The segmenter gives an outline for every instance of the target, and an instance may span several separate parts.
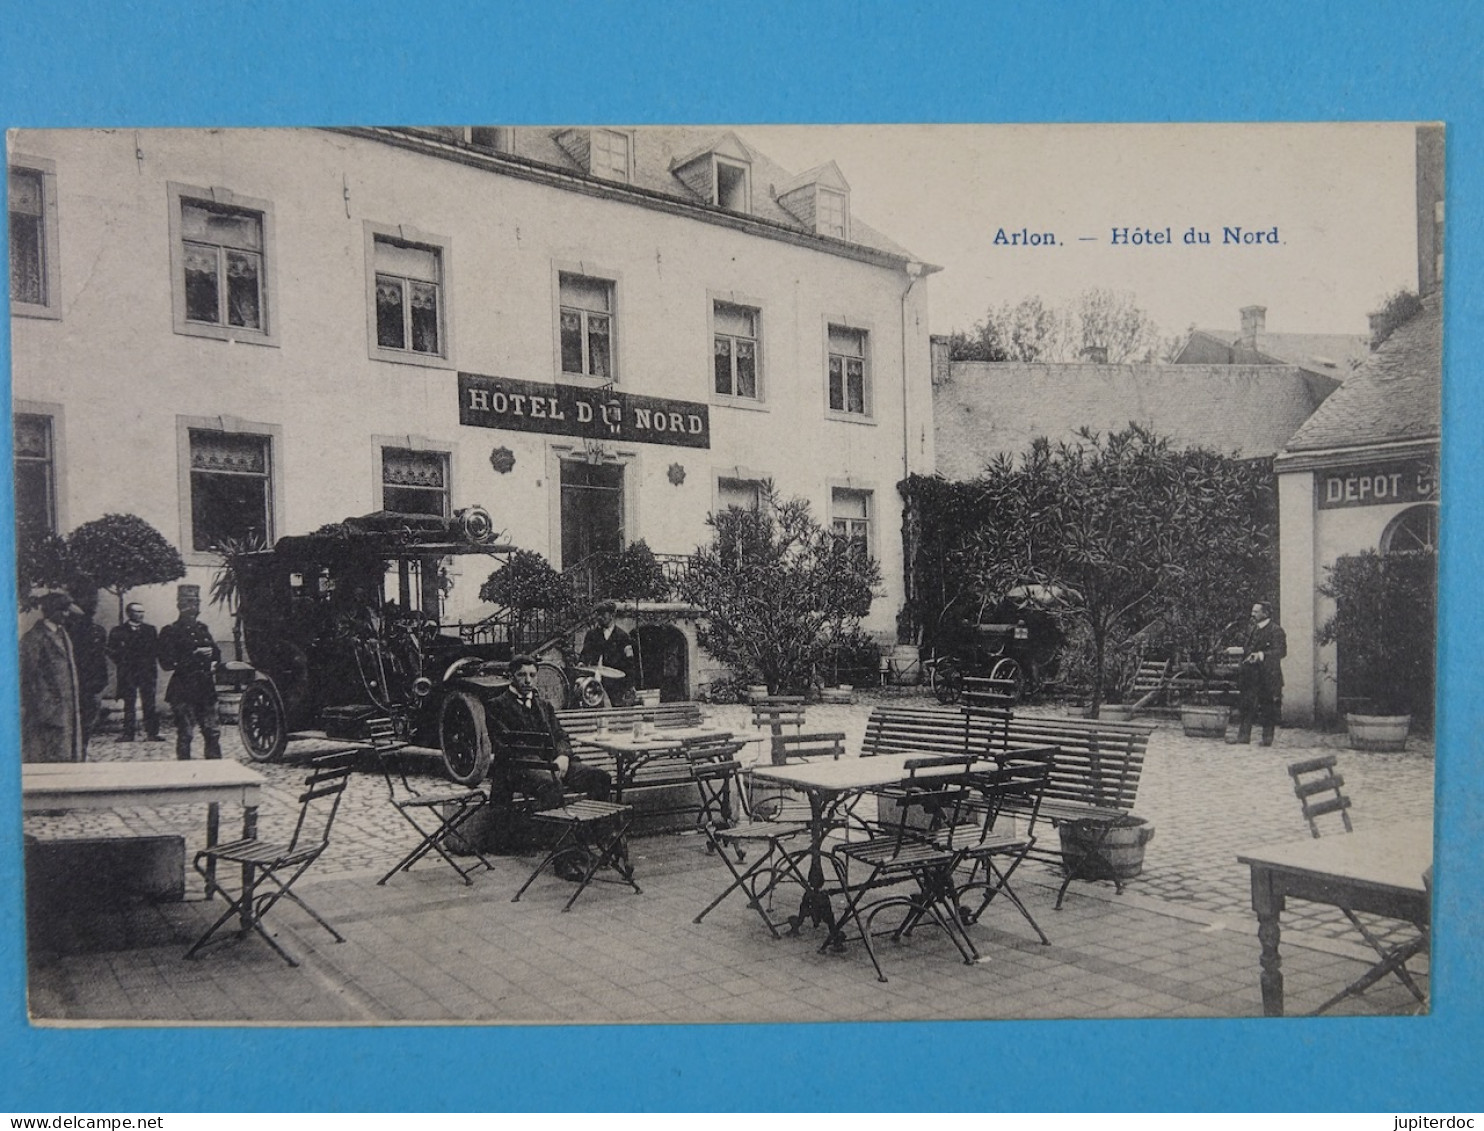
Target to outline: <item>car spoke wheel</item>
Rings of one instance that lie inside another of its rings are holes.
[[[957,702],[961,691],[961,675],[957,667],[953,662],[944,660],[939,662],[933,666],[930,679],[931,689],[938,702],[947,705]]]
[[[1000,693],[1013,704],[1019,703],[1024,693],[1025,685],[1025,678],[1023,670],[1018,662],[1011,658],[1004,658],[997,661],[990,673],[990,678],[1000,684]]]
[[[281,698],[272,683],[265,680],[256,680],[243,691],[238,710],[239,732],[244,748],[251,759],[258,762],[272,762],[280,759],[287,745],[287,721]]]
[[[491,746],[484,706],[477,697],[466,692],[452,692],[445,700],[440,712],[440,744],[447,773],[450,779],[462,785],[472,786],[479,784],[487,774],[491,759]]]

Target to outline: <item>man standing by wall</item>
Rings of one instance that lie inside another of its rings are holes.
[[[136,736],[136,696],[142,713],[146,737],[151,742],[161,741],[156,701],[157,677],[157,629],[145,622],[145,608],[136,601],[126,605],[126,622],[112,629],[108,636],[107,653],[115,664],[117,693],[123,704],[123,729],[120,741],[133,742]]]
[[[84,760],[79,714],[78,683],[72,648],[65,626],[72,604],[68,595],[50,592],[39,600],[43,616],[22,638],[20,645],[20,666],[22,721],[22,760],[29,762],[71,762]]]
[[[220,661],[220,651],[207,628],[199,622],[200,604],[199,585],[179,585],[177,599],[178,619],[162,628],[158,635],[158,657],[160,666],[173,673],[166,690],[165,699],[172,706],[176,730],[176,751],[178,760],[190,760],[194,729],[199,726],[203,734],[206,759],[220,759],[221,753],[217,698],[213,675],[215,664]]]
[[[617,607],[613,600],[604,600],[597,605],[598,625],[588,631],[584,639],[579,659],[580,664],[590,666],[600,665],[623,673],[621,678],[603,678],[602,682],[611,704],[615,706],[628,706],[634,703],[633,674],[635,663],[635,652],[631,637],[615,623]]]
[[[1249,744],[1254,718],[1262,728],[1261,746],[1272,745],[1281,706],[1283,682],[1281,662],[1286,655],[1286,635],[1282,627],[1272,620],[1270,604],[1260,602],[1253,605],[1251,612],[1251,623],[1244,647],[1244,656],[1239,673],[1239,727],[1236,742]]]

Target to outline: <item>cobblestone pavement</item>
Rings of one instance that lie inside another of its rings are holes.
[[[1155,825],[1142,876],[1117,897],[1108,885],[1075,884],[1063,912],[1051,911],[1056,876],[1028,865],[1018,886],[1054,944],[1043,948],[1012,908],[998,906],[974,931],[985,961],[967,970],[936,930],[884,949],[888,984],[877,984],[859,946],[841,955],[815,953],[823,932],[775,941],[741,900],[730,900],[698,926],[690,921],[725,879],[697,837],[661,834],[637,839],[633,851],[644,896],[614,886],[591,889],[566,916],[558,909],[571,889],[544,878],[517,905],[508,901],[535,860],[509,856],[466,888],[442,863],[424,863],[380,888],[375,882],[411,837],[370,765],[354,776],[330,849],[304,882],[304,894],[348,936],[339,946],[293,908],[274,920],[301,966],[291,970],[257,939],[213,949],[199,962],[182,963],[181,952],[208,919],[212,907],[197,900],[109,913],[81,928],[64,955],[38,950],[31,955],[31,1010],[37,1021],[101,1019],[356,1022],[370,1020],[647,1021],[1251,1015],[1259,1012],[1256,930],[1241,849],[1307,836],[1285,765],[1330,750],[1338,755],[1358,827],[1432,815],[1433,751],[1415,738],[1401,755],[1363,754],[1345,749],[1343,736],[1282,729],[1272,749],[1185,738],[1177,723],[1163,723],[1152,737],[1135,811]],[[1360,973],[1364,954],[1337,911],[1293,901],[1284,917],[1283,953],[1290,1012],[1299,1012]],[[25,832],[38,838],[174,833],[186,837],[188,857],[205,837],[200,809],[188,806],[26,817]],[[287,832],[305,770],[291,759],[266,767],[260,829]],[[808,730],[844,730],[848,749],[858,749],[870,708],[883,693],[867,693],[853,706],[810,706]],[[1340,1012],[1407,1012],[1413,1002],[1393,980],[1344,1005]],[[173,743],[121,745],[104,735],[89,754],[96,760],[173,757]],[[708,707],[713,720],[740,733],[751,731],[747,707]],[[224,732],[227,757],[243,758],[234,730]]]

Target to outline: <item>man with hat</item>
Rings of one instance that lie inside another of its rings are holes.
[[[585,634],[578,662],[584,666],[601,666],[620,673],[617,677],[603,676],[602,682],[611,704],[615,706],[629,706],[635,702],[632,677],[635,664],[635,652],[631,637],[615,623],[617,604],[611,600],[604,600],[595,607],[599,623]]]
[[[125,607],[126,621],[109,631],[107,650],[116,667],[117,679],[117,693],[123,704],[123,732],[119,741],[132,742],[136,735],[136,696],[142,713],[147,740],[153,742],[161,741],[156,703],[157,671],[157,628],[145,622],[145,607],[137,602],[131,602]]]
[[[98,589],[88,583],[79,583],[68,587],[74,605],[66,626],[72,647],[74,663],[78,678],[78,685],[82,741],[85,751],[100,719],[102,694],[108,684],[107,631],[94,620],[98,604]]]
[[[43,617],[20,639],[20,662],[22,725],[22,760],[29,762],[72,762],[85,760],[80,721],[78,682],[72,647],[66,629],[66,622],[74,607],[70,598],[64,593],[47,593],[39,599]]]
[[[158,636],[158,660],[161,667],[173,673],[166,689],[165,700],[173,709],[176,731],[176,753],[179,760],[190,760],[194,730],[199,726],[204,738],[206,759],[221,758],[220,727],[213,671],[221,656],[209,630],[199,622],[200,592],[198,585],[179,585],[177,593],[178,619],[160,629]]]

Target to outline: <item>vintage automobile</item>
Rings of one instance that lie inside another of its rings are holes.
[[[940,703],[955,704],[963,694],[965,677],[989,681],[988,685],[1010,704],[1018,703],[1025,694],[1037,694],[1055,681],[1060,652],[1065,640],[1054,611],[1067,597],[1042,586],[1024,585],[1015,587],[985,612],[985,618],[976,623],[958,622],[941,633],[936,658],[929,663],[931,691]]]
[[[473,506],[449,518],[384,512],[348,519],[308,535],[281,537],[271,549],[235,554],[229,560],[242,638],[252,669],[239,705],[239,729],[248,756],[261,762],[277,760],[297,733],[322,731],[334,737],[364,738],[372,719],[390,718],[396,735],[412,744],[440,749],[449,778],[462,784],[477,784],[487,772],[492,750],[483,703],[504,689],[511,648],[502,631],[488,621],[465,623],[445,621],[440,613],[450,586],[448,560],[461,555],[500,556],[513,549],[499,542],[488,512]]]

